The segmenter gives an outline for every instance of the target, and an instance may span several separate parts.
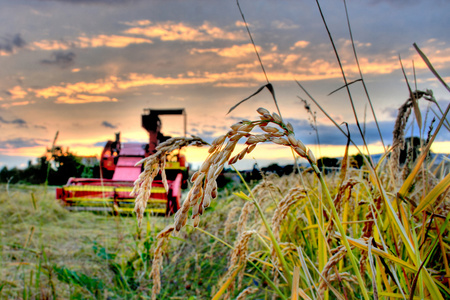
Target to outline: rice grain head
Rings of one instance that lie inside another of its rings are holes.
[[[167,193],[168,189],[168,185],[166,175],[164,170],[166,162],[166,157],[172,152],[180,149],[189,145],[200,146],[207,144],[207,143],[197,136],[192,136],[191,138],[181,137],[172,138],[160,144],[156,148],[156,153],[139,161],[136,165],[144,164],[144,169],[137,179],[134,183],[134,187],[131,196],[136,196],[135,203],[135,210],[139,225],[140,225],[146,208],[148,199],[151,195],[152,184],[155,177],[161,172],[162,180]]]
[[[175,226],[171,225],[160,232],[157,236],[157,245],[154,251],[153,259],[152,264],[152,268],[150,273],[150,277],[153,283],[152,292],[152,300],[157,299],[157,295],[160,293],[161,285],[161,280],[160,273],[162,266],[163,257],[165,245],[166,245]]]

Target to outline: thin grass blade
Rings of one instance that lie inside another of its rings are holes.
[[[414,209],[413,215],[417,215],[434,203],[439,196],[440,195],[447,189],[450,187],[450,172],[448,175],[433,188],[419,204],[415,210]]]
[[[373,293],[373,297],[374,299],[378,299],[378,293],[376,281],[377,276],[376,275],[376,270],[373,259],[372,254],[372,241],[373,237],[371,237],[368,242],[368,255],[369,265],[372,272],[372,279]]]
[[[413,45],[416,50],[424,61],[430,70],[436,77],[444,86],[450,93],[450,88],[440,76],[434,68],[431,63],[427,57],[421,50],[417,45],[416,43],[413,43]]]
[[[231,113],[231,112],[241,104],[253,97],[260,93],[264,88],[268,88],[268,89],[272,94],[273,89],[272,85],[269,83],[265,85],[260,87],[258,90],[248,97],[242,100],[232,107],[230,109],[227,114]],[[269,89],[269,84],[272,87],[270,88]]]
[[[363,80],[361,79],[357,79],[355,80],[350,82],[343,86],[342,86],[335,90],[329,93],[327,96],[329,96],[338,91],[349,86],[354,83],[361,81]]]

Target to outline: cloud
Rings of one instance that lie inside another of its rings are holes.
[[[22,119],[18,118],[10,121],[3,119],[0,115],[0,123],[7,124],[14,124],[20,126],[26,126],[27,124],[27,122]]]
[[[73,47],[75,47],[75,43],[67,41],[66,41],[62,39],[60,40],[44,40],[32,42],[29,47],[32,50],[37,50],[35,49],[51,51],[52,50],[67,50]]]
[[[232,47],[224,48],[197,49],[195,48],[191,50],[191,54],[197,53],[201,54],[206,53],[215,53],[220,56],[227,57],[234,57],[232,58],[244,57],[250,54],[254,54],[254,48],[253,46],[250,42],[249,44],[241,45],[233,45]],[[261,52],[261,47],[257,46],[257,50]]]
[[[242,30],[234,31],[227,31],[221,28],[214,26],[207,22],[205,22],[200,26],[196,27],[181,22],[177,23],[170,21],[165,22],[143,27],[133,27],[124,31],[124,33],[130,34],[141,35],[153,38],[158,38],[164,41],[193,41],[197,42],[219,40],[227,40],[238,41],[248,39]]]
[[[42,125],[34,125],[34,128],[38,129],[47,130],[47,127]]]
[[[106,121],[104,121],[100,124],[103,126],[107,128],[116,129],[117,127],[117,126],[110,123]]]
[[[32,147],[41,146],[46,146],[44,145],[50,141],[46,139],[21,138],[13,138],[15,139],[0,140],[0,149],[15,149]]]
[[[0,56],[6,55],[10,55],[16,51],[16,49],[23,48],[26,44],[26,43],[19,34],[16,34],[12,36],[9,35],[5,37],[1,38],[0,45]]]
[[[76,56],[76,54],[72,52],[54,51],[51,56],[52,59],[47,59],[41,60],[41,63],[49,65],[54,65],[58,66],[62,68],[65,68],[69,66],[74,63],[74,60]]]
[[[119,48],[123,48],[128,46],[132,44],[141,44],[145,43],[150,44],[154,42],[146,38],[133,37],[121,35],[108,35],[100,34],[102,35],[90,36],[81,36],[75,39],[70,41],[62,40],[44,40],[36,41],[30,44],[29,49],[34,50],[49,50],[47,51],[55,50],[59,51],[66,50],[73,48],[95,48],[102,47]]]
[[[35,103],[35,101],[18,101],[20,102],[15,102],[5,103],[1,104],[1,107],[6,108],[8,108],[14,106],[24,106],[30,104]]]
[[[131,44],[153,43],[150,39],[131,37],[119,35],[99,35],[92,37],[78,37],[79,42],[74,42],[74,45],[81,48],[86,48],[93,47],[91,48],[101,47],[124,48]]]
[[[328,122],[318,124],[317,127],[319,139],[321,145],[330,145],[337,146],[346,144],[347,138],[333,125]],[[301,120],[288,118],[284,121],[289,122],[293,125],[296,136],[301,137],[302,142],[306,144],[317,144],[316,134],[308,120]],[[366,143],[370,144],[381,143],[381,140],[375,122],[371,121],[366,123],[364,129],[364,124],[361,124],[361,128],[365,134]],[[393,121],[381,121],[378,123],[386,146],[392,143],[394,123]],[[359,130],[355,123],[348,123],[351,139],[358,145],[362,145],[363,143]],[[450,133],[447,131],[440,131],[438,140],[447,141],[450,139]],[[418,134],[419,130],[414,122],[415,129],[413,130]],[[345,124],[340,127],[346,132]],[[411,119],[407,126],[413,122]],[[406,136],[410,135],[407,131]]]
[[[6,94],[10,95],[12,99],[22,99],[28,94],[27,91],[23,90],[21,86],[16,86],[11,89],[7,90]]]
[[[282,30],[291,29],[297,29],[300,27],[298,24],[294,24],[292,21],[279,21],[277,20],[272,22],[272,26],[278,29],[284,29]]]
[[[123,24],[131,27],[142,26],[146,26],[151,24],[152,22],[150,20],[146,20],[144,19],[142,20],[138,20],[126,22],[120,22],[118,23]]]
[[[120,78],[113,76],[92,82],[79,82],[67,84],[64,83],[58,86],[52,86],[40,89],[27,89],[39,98],[57,98],[57,103],[69,103],[73,104],[77,103],[100,102],[114,102],[118,101],[117,99],[106,95],[112,93],[118,93],[133,88],[147,86],[189,85],[202,84],[212,84],[215,86],[248,86],[255,82],[261,78],[261,74],[258,69],[250,70],[243,68],[235,71],[214,73],[205,72],[201,73],[188,72],[188,74],[180,74],[176,77],[157,77],[152,74],[138,73],[131,73]],[[292,81],[292,77],[301,80],[307,80],[327,78],[331,74],[328,72],[315,76],[308,74],[304,75],[287,72],[271,72],[271,81]],[[336,68],[334,76],[336,77],[340,76],[339,70]]]
[[[36,97],[48,99],[49,98],[57,97],[62,95],[67,97],[72,96],[79,94],[96,94],[94,95],[104,94],[113,91],[116,87],[116,83],[118,79],[115,77],[110,77],[103,80],[98,80],[94,82],[79,82],[75,83],[63,84],[59,86],[51,86],[46,88],[40,89],[36,89],[32,90],[35,94]]]
[[[309,41],[300,40],[298,41],[289,49],[294,50],[298,48],[303,48],[307,47],[310,43]]]
[[[82,104],[100,102],[115,102],[119,101],[115,98],[111,98],[106,96],[91,95],[77,94],[78,95],[66,96],[62,96],[58,97],[56,103],[73,104]]]

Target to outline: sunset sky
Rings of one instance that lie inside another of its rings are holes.
[[[58,143],[79,155],[99,155],[105,142],[121,131],[122,141],[145,142],[148,136],[139,123],[144,108],[185,108],[187,113],[187,132],[201,137],[208,141],[226,132],[228,126],[243,118],[256,120],[258,107],[276,110],[269,93],[265,90],[227,115],[229,108],[254,92],[266,82],[235,1],[231,0],[159,0],[0,0],[0,167],[25,167],[28,161],[43,155],[59,130]],[[294,125],[296,136],[318,154],[342,157],[346,139],[311,102],[311,110],[316,112],[321,149],[316,148],[316,136],[310,125],[310,119],[299,97],[309,100],[295,82],[299,81],[338,123],[348,122],[356,142],[360,143],[347,93],[344,89],[331,95],[327,95],[344,84],[341,73],[316,3],[312,0],[241,0],[241,6],[270,81],[274,87],[283,118]],[[445,81],[450,83],[450,0],[348,0],[347,4],[353,36],[361,67],[386,145],[392,143],[392,132],[397,110],[409,96],[398,58],[400,54],[409,80],[414,89],[414,76],[419,90],[431,89],[440,106],[446,109],[450,96],[419,57],[412,44],[416,43],[428,57]],[[350,40],[343,1],[319,1],[350,82],[359,78]],[[361,123],[365,118],[367,139],[373,153],[383,152],[362,85],[358,82],[350,86]],[[254,152],[253,156],[262,166],[271,162],[292,163],[292,154],[286,149],[268,145]],[[182,117],[162,117],[164,135],[178,135],[182,134]],[[443,128],[433,148],[435,152],[450,153],[450,133]],[[189,161],[197,163],[206,157],[206,150],[192,149],[187,152]],[[436,106],[432,105],[426,118],[428,103],[422,102],[424,118],[430,124]],[[419,135],[419,129],[408,127],[415,135]],[[255,161],[250,157],[248,164],[252,165]]]

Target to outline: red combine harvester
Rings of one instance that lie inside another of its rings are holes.
[[[101,178],[70,178],[66,185],[56,190],[56,197],[64,207],[70,210],[105,211],[110,211],[115,213],[130,212],[134,210],[134,199],[130,196],[134,182],[141,173],[143,166],[134,166],[138,161],[156,152],[156,146],[170,138],[161,134],[161,124],[160,115],[184,115],[184,132],[186,136],[186,115],[184,109],[167,109],[163,110],[145,109],[142,118],[142,127],[149,132],[149,144],[133,143],[120,143],[120,133],[116,134],[116,141],[108,141],[102,152],[100,162]],[[170,191],[166,191],[160,177],[155,178],[152,185],[152,191],[150,199],[149,198],[146,212],[172,214],[179,210],[182,188],[186,187],[188,172],[185,157],[178,152],[167,161],[165,170]]]

